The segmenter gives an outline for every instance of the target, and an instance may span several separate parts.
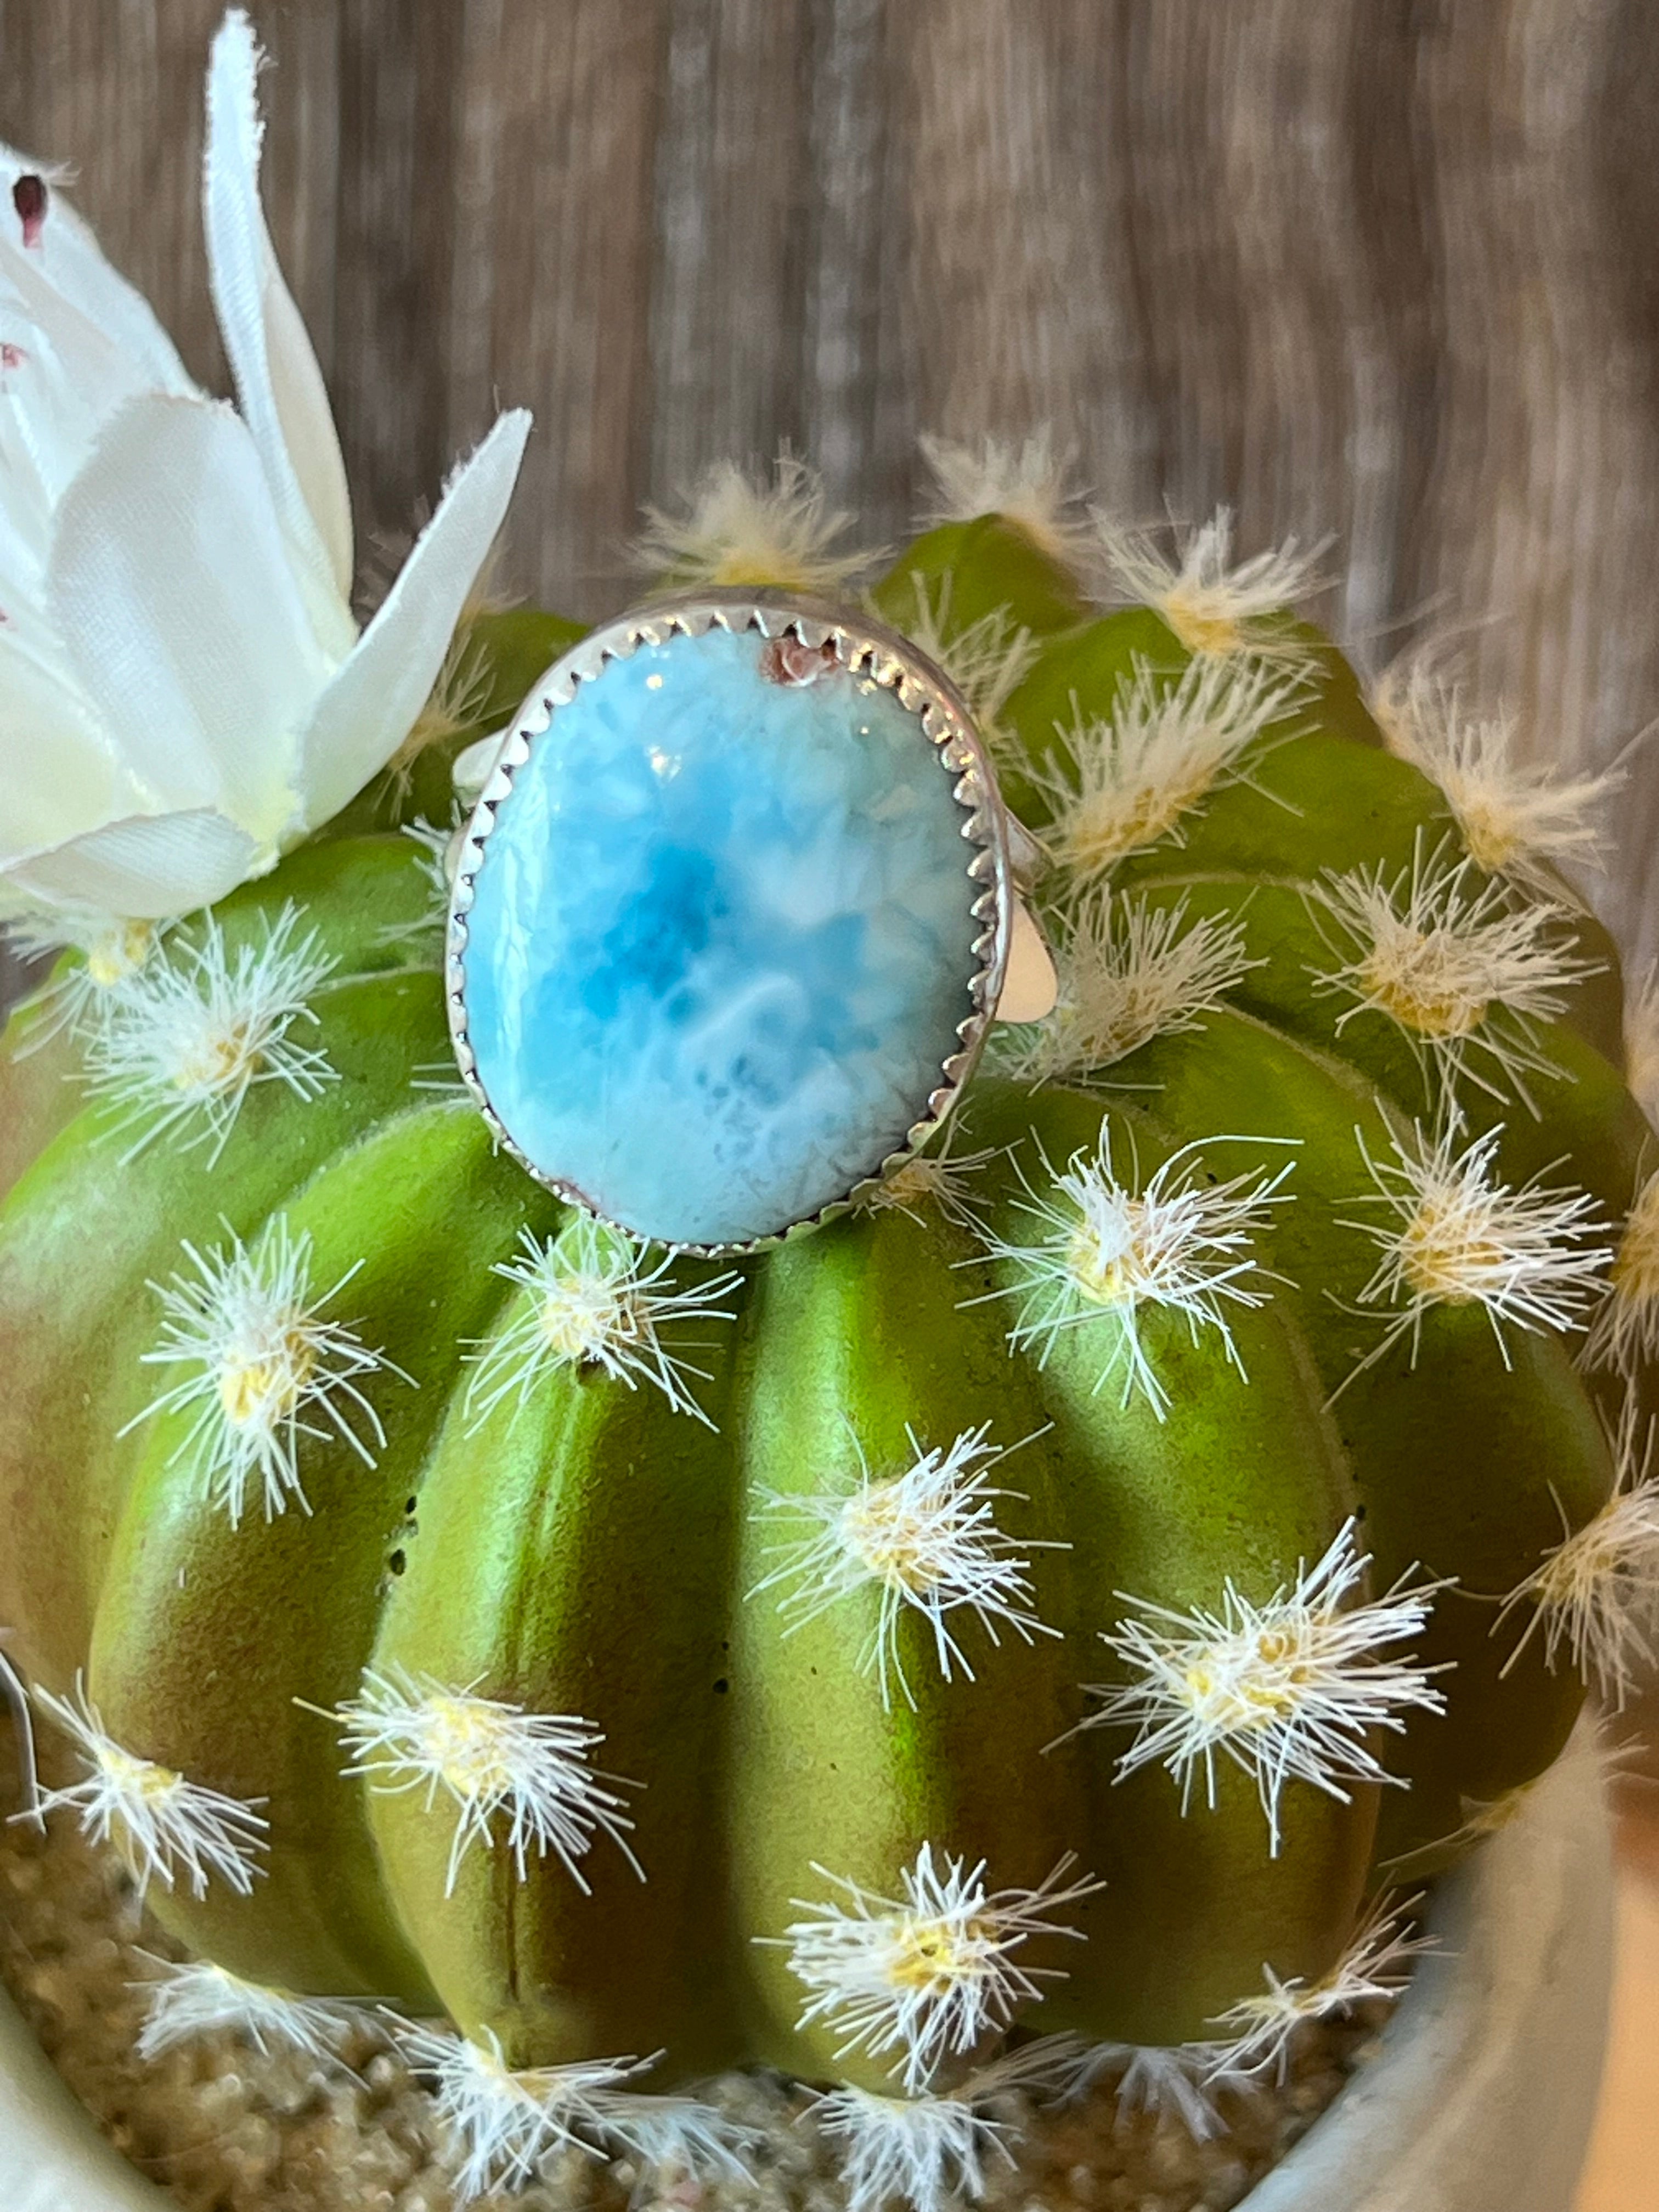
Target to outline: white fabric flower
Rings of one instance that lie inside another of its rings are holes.
[[[91,234],[48,181],[43,207],[37,167],[0,145],[0,908],[161,919],[216,900],[337,812],[389,759],[416,720],[508,504],[531,422],[522,410],[504,415],[461,468],[379,610],[361,635],[348,603],[354,564],[352,520],[340,451],[318,362],[274,257],[258,196],[258,48],[246,15],[231,12],[215,39],[209,70],[204,212],[213,297],[240,412],[197,388],[145,301],[106,263]]]

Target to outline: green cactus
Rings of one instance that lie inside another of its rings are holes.
[[[1438,1867],[1561,1749],[1583,1696],[1576,1658],[1623,1679],[1648,1521],[1633,1395],[1659,1314],[1659,1204],[1643,1179],[1646,1125],[1620,1073],[1615,957],[1552,872],[1583,830],[1456,729],[1437,753],[1424,696],[1389,701],[1392,750],[1336,647],[1279,608],[1298,569],[1229,571],[1214,533],[1160,583],[1143,546],[1108,547],[1151,602],[1097,615],[1072,572],[1070,533],[1017,502],[930,528],[873,589],[874,608],[953,667],[990,732],[1006,799],[1049,855],[1032,890],[1061,969],[1054,1013],[999,1032],[946,1141],[829,1225],[737,1264],[638,1250],[561,1206],[502,1156],[453,1077],[441,991],[441,840],[453,753],[504,720],[575,628],[526,612],[473,625],[474,719],[214,913],[178,923],[103,988],[71,959],[89,1096],[7,1071],[23,1172],[0,1214],[2,1620],[88,1775],[55,1802],[113,1834],[188,1950],[263,1988],[447,2016],[465,2041],[423,2045],[435,2069],[507,2068],[615,2136],[628,2069],[561,2074],[621,2053],[667,2051],[652,2089],[748,2063],[860,2091],[841,2124],[944,2095],[971,2122],[1004,2038],[1077,2075],[1094,2044],[1224,2045],[1261,2064],[1295,2021],[1388,1976],[1377,1897]],[[765,557],[661,526],[671,574],[814,584],[810,526]],[[474,2183],[514,2171],[510,2154],[473,2118]],[[1266,1968],[1302,1996],[1252,2011]]]

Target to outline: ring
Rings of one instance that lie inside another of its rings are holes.
[[[999,1005],[1021,915],[1007,817],[990,760],[957,689],[910,641],[872,619],[769,592],[708,591],[630,613],[591,634],[547,671],[503,737],[455,856],[445,963],[450,1034],[462,1075],[501,1143],[542,1183],[633,1237],[708,1253],[755,1249],[841,1211],[927,1144],[956,1105]]]

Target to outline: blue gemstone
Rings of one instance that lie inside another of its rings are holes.
[[[468,922],[464,981],[468,1034],[484,1093],[530,1163],[639,1235],[676,1243],[736,1243],[774,1233],[844,1196],[906,1139],[970,1012],[975,922],[963,815],[933,743],[890,690],[838,668],[802,685],[769,677],[758,635],[716,630],[641,647],[579,688],[532,745],[486,841]]]

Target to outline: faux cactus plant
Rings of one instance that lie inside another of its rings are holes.
[[[470,617],[418,744],[257,878],[178,920],[58,903],[29,925],[77,945],[15,1027],[5,1082],[21,1172],[0,1214],[0,1622],[83,1771],[47,1803],[116,1844],[192,1960],[158,1987],[155,2033],[226,2016],[303,2039],[343,2001],[388,2005],[459,2130],[465,2188],[520,2181],[570,2137],[716,2165],[741,2156],[694,2084],[723,2067],[766,2065],[812,2085],[860,2203],[972,2184],[1011,2083],[1065,2088],[1125,2045],[1196,2076],[1271,2069],[1301,2021],[1399,1986],[1406,1900],[1555,1758],[1596,1670],[1617,1692],[1642,1639],[1659,1518],[1644,1457],[1645,1370],[1659,1335],[1659,1197],[1623,1072],[1616,957],[1559,872],[1586,854],[1597,793],[1513,770],[1494,728],[1425,676],[1370,697],[1334,645],[1286,610],[1312,578],[1291,556],[1231,565],[1224,520],[1163,561],[1153,544],[1067,518],[1046,453],[935,452],[945,512],[871,589],[870,606],[943,666],[989,742],[1060,992],[1041,1020],[1001,1025],[934,1141],[805,1233],[735,1255],[644,1246],[548,1193],[498,1147],[454,1071],[442,973],[456,758],[507,722],[580,630],[532,611]],[[816,481],[793,464],[770,491],[721,471],[685,520],[654,519],[655,588],[723,584],[854,595]]]
[[[515,2146],[578,2122],[623,2138],[652,2109],[629,2056],[663,2051],[650,2090],[759,2063],[832,2088],[858,2157],[951,2114],[970,2154],[976,2101],[1017,2069],[1076,2075],[1095,2045],[1209,2045],[1212,2065],[1269,2064],[1297,2018],[1389,1980],[1376,1900],[1434,1869],[1560,1749],[1583,1694],[1574,1657],[1620,1666],[1651,1509],[1625,1405],[1653,1327],[1645,1126],[1608,1056],[1606,940],[1540,878],[1539,794],[1486,766],[1481,869],[1457,797],[1379,742],[1354,677],[1328,643],[1217,577],[1186,598],[1095,614],[1041,524],[987,514],[931,529],[874,590],[994,711],[1005,792],[1048,857],[1033,890],[1060,959],[1060,1003],[1041,1024],[1003,1028],[942,1142],[816,1231],[733,1261],[639,1248],[544,1192],[505,1156],[446,1066],[438,843],[407,830],[441,802],[453,739],[216,908],[167,927],[116,981],[73,957],[60,975],[88,1067],[86,1098],[20,1181],[3,1211],[5,1619],[87,1773],[55,1802],[118,1840],[190,1952],[258,1990],[448,2015],[457,2039],[423,2045],[472,2131],[476,2179],[512,2172]],[[477,728],[495,726],[574,630],[523,613],[472,623]],[[1419,696],[1408,734],[1431,762],[1437,734]]]

